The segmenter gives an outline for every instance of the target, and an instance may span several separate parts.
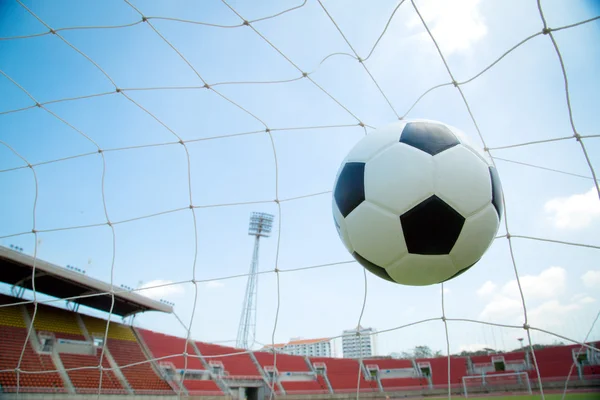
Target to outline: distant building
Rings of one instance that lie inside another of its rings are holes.
[[[342,337],[342,349],[344,358],[362,358],[374,356],[376,353],[376,331],[372,328],[364,328],[360,326],[356,329],[344,330]]]
[[[322,338],[320,339],[291,339],[288,343],[271,345],[267,345],[260,350],[268,350],[274,349],[279,352],[292,355],[315,357],[332,357],[332,343],[330,338]]]

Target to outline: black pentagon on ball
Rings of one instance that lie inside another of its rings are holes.
[[[413,254],[432,255],[440,255],[449,254],[459,236],[463,226],[465,218],[450,206],[438,197],[434,195],[423,201],[399,217],[401,222],[408,251]]]
[[[339,210],[345,219],[348,215],[365,200],[364,179],[365,163],[357,162],[347,162],[344,166],[338,178],[334,191],[334,198]]]
[[[353,252],[352,256],[366,269],[370,272],[379,277],[383,279],[387,280],[391,282],[395,282],[384,268],[377,265],[369,261],[356,252]]]
[[[408,122],[404,128],[399,141],[423,151],[433,156],[454,146],[460,143],[456,136],[452,133],[450,129],[444,125],[431,122]]]
[[[502,192],[502,188],[498,173],[495,167],[489,167],[490,172],[492,187],[492,202],[498,214],[499,219],[503,218],[502,217],[503,211]]]

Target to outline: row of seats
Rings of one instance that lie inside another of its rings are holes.
[[[417,359],[416,362],[428,362],[431,367],[431,378],[433,386],[444,385],[448,385],[448,357],[438,357],[440,358],[424,359]],[[462,384],[462,377],[468,375],[467,362],[467,358],[463,357],[450,357],[450,383],[453,385],[458,385]]]
[[[109,393],[124,392],[124,389],[112,370],[102,370],[102,379],[100,370],[98,367],[100,363],[100,359],[99,355],[70,354],[63,353],[60,357],[72,383],[78,392],[83,393],[88,393],[87,389],[98,389],[100,386],[105,392]],[[110,364],[106,358],[103,357],[102,368],[110,368]],[[90,367],[85,369],[77,369],[75,368]]]
[[[18,367],[23,371],[40,373],[19,373],[19,377],[15,371],[0,373],[0,385],[4,388],[46,388],[56,392],[63,392],[64,388],[62,380],[59,374],[55,372],[48,373],[43,371],[56,371],[56,368],[50,356],[38,354],[33,348],[27,337],[28,333],[20,306],[0,307],[0,370],[10,370]],[[0,304],[10,304],[10,298],[1,295]]]
[[[572,350],[579,347],[575,346],[558,346],[536,350],[535,351],[535,358],[537,362],[539,373],[542,378],[554,378],[567,376],[569,373],[573,364]],[[530,359],[532,363],[532,365],[534,360]]]
[[[320,379],[313,381],[285,381],[281,382],[282,385],[285,391],[289,394],[293,392],[301,392],[317,394],[322,393],[329,393],[328,389],[326,384],[321,376],[319,376]]]
[[[218,361],[222,363],[225,371],[232,376],[260,376],[260,373],[249,355],[242,350],[218,345],[198,342],[196,344],[202,356],[210,357],[206,360]],[[242,353],[231,356],[228,355],[239,352]]]
[[[381,369],[385,370],[386,369],[403,369],[407,368],[412,369],[413,367],[412,361],[407,359],[364,359],[363,362],[365,366],[370,365],[377,365]]]
[[[357,360],[332,358],[315,357],[310,359],[313,364],[316,362],[323,362],[326,366],[327,376],[334,392],[342,392],[356,388],[357,384],[359,381],[359,374],[360,368]],[[375,380],[366,380],[362,371],[360,374],[360,387],[365,390],[378,391],[379,389]]]
[[[214,381],[210,380],[190,380],[184,380],[184,385],[190,395],[201,394],[207,395],[208,394],[222,395],[223,393],[222,391]]]
[[[111,320],[109,326],[107,337],[109,339],[117,339],[136,342],[136,338],[129,326],[123,325]],[[105,337],[107,321],[105,320],[85,315],[80,315],[88,332],[92,336]]]
[[[57,338],[76,340],[86,340],[77,322],[76,314],[70,311],[42,304],[37,304],[37,311],[32,303],[26,306],[29,314],[33,321],[33,325],[37,332],[44,331],[52,332]]]
[[[309,367],[304,358],[299,356],[295,356],[284,354],[278,354],[275,358],[273,353],[267,352],[255,352],[254,355],[261,367],[276,365],[277,369],[280,373],[287,372],[306,372],[310,371]]]
[[[137,392],[150,391],[172,392],[171,386],[157,374],[137,341],[135,331],[127,326],[111,321],[106,345],[132,389]],[[37,354],[29,342],[25,345],[27,333],[23,312],[27,309],[31,317],[35,306],[30,304],[26,306],[0,306],[0,370],[16,368],[23,347],[25,352],[20,365],[24,371],[52,371],[56,368],[50,356]],[[226,373],[232,377],[247,376],[260,377],[260,372],[249,354],[234,348],[199,342],[194,342],[207,363],[213,361],[221,362]],[[85,340],[75,313],[39,303],[34,322],[37,331],[49,331],[59,338]],[[186,357],[184,357],[185,339],[147,330],[139,329],[139,333],[152,353],[148,356],[172,363],[178,369],[186,368]],[[327,367],[327,376],[335,392],[341,392],[355,389],[358,380],[359,366],[357,360],[314,357],[310,359],[310,363],[323,362]],[[68,371],[68,375],[79,392],[97,389],[99,382],[99,357],[61,353],[60,357],[66,368],[76,368],[86,365],[94,367],[90,369]],[[562,377],[569,373],[572,363],[572,349],[578,346],[559,346],[535,351],[542,378]],[[19,380],[21,386],[30,387],[40,386],[65,390],[59,373],[30,374],[22,373]],[[311,370],[304,357],[277,354],[277,368],[280,373],[291,372],[307,372]],[[448,384],[448,358],[441,358],[416,360],[430,363],[432,383],[436,386]],[[320,375],[313,381],[285,381],[281,383],[287,391],[327,391],[327,385]],[[467,375],[467,357],[452,357],[450,361],[451,372],[450,384],[461,384],[463,376]],[[380,359],[366,359],[364,365],[376,364],[381,370],[413,368],[412,360]],[[401,387],[419,387],[427,384],[425,378],[392,378],[380,380],[384,388]],[[105,336],[106,320],[81,315],[86,330],[93,336]],[[124,391],[123,387],[112,371],[103,371],[102,387],[108,391]],[[187,344],[187,369],[204,370],[206,365],[200,359],[191,343]],[[215,382],[186,379],[185,386],[197,391],[207,391],[220,390]],[[254,356],[261,367],[275,365],[273,353],[255,351]],[[0,385],[6,387],[16,384],[16,372],[0,373]],[[364,390],[378,390],[376,381],[366,379],[361,372],[360,385]],[[503,354],[507,362],[524,360],[526,354],[522,352]],[[475,356],[470,359],[475,363],[491,363],[491,356]],[[584,367],[584,375],[598,374],[598,368]],[[16,299],[0,295],[0,304],[9,304]],[[102,362],[105,369],[110,367],[106,359]]]
[[[399,388],[424,389],[428,388],[429,386],[428,380],[426,378],[410,377],[406,377],[402,378],[381,379],[381,383],[385,391],[386,390],[391,390]]]
[[[142,351],[138,343],[134,341],[115,339],[108,339],[108,348],[116,363],[121,367],[121,371],[133,390],[138,392],[145,391],[172,391],[167,382],[158,376]],[[135,364],[141,362],[143,364]]]
[[[186,339],[138,328],[139,333],[154,357],[160,359],[159,362],[165,362],[172,363],[176,369],[184,369],[186,366],[186,358],[187,358],[187,369],[205,370],[201,361],[197,356],[192,345],[189,341],[186,347]],[[182,355],[185,352],[193,357],[184,357]]]

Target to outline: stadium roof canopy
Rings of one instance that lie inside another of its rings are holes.
[[[101,281],[87,276],[78,272],[61,267],[42,260],[38,258],[35,262],[35,291],[54,297],[68,299],[74,303],[109,312],[111,308],[110,284]],[[15,250],[0,246],[0,281],[8,284],[32,290],[32,277],[34,258]],[[112,286],[118,292],[114,294],[114,306],[111,313],[121,316],[125,316],[147,311],[157,311],[172,313],[173,309],[171,305],[156,301],[134,292],[124,291],[120,293],[120,288]]]

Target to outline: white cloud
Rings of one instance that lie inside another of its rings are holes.
[[[529,324],[536,327],[568,335],[572,334],[574,328],[565,322],[587,315],[594,306],[589,305],[596,303],[596,299],[586,293],[577,293],[564,299],[568,283],[567,278],[567,271],[563,268],[554,266],[546,269],[535,275],[522,275],[520,280],[525,299]],[[490,300],[484,307],[479,316],[483,320],[519,325],[524,322],[524,310],[516,279],[513,279],[492,291],[492,282],[486,282],[477,292],[491,294]],[[592,282],[595,286],[600,282],[595,280],[600,278],[600,271],[589,271],[580,277],[585,282]]]
[[[496,284],[490,281],[486,281],[477,291],[478,296],[486,296],[494,292],[496,288]]]
[[[536,275],[524,275],[520,277],[521,286],[527,303],[530,300],[546,300],[551,299],[564,292],[566,281],[566,270],[560,267],[551,267]],[[492,298],[490,302],[486,305],[481,313],[482,318],[492,320],[506,320],[517,321],[523,319],[523,305],[516,279],[508,282],[501,287]],[[478,290],[478,293],[491,293],[493,283],[488,281]]]
[[[564,292],[566,281],[566,269],[553,266],[543,271],[538,275],[524,275],[519,277],[520,284],[526,299],[545,299],[554,297]],[[510,281],[503,286],[501,290],[502,294],[512,298],[520,298],[519,288],[516,279]]]
[[[493,321],[498,320],[514,319],[515,316],[522,315],[522,311],[523,309],[521,301],[516,299],[507,297],[503,295],[496,295],[484,308],[480,315],[484,319]]]
[[[482,16],[479,11],[479,6],[480,0],[464,0],[453,2],[442,0],[440,1],[428,0],[417,3],[418,9],[444,54],[449,55],[453,53],[467,50],[476,42],[482,38],[487,34],[487,28]],[[422,24],[417,14],[408,23],[408,28],[421,28]],[[422,36],[424,40],[431,40],[425,32]]]
[[[446,295],[450,294],[451,292],[450,288],[446,287],[444,287],[443,290],[443,294]],[[441,294],[441,289],[440,292]]]
[[[212,288],[212,289],[216,288],[220,288],[225,286],[222,282],[218,281],[208,281],[210,282],[206,282],[206,284],[205,284],[207,288]]]
[[[152,280],[141,285],[139,288],[144,290],[139,290],[138,293],[144,296],[157,300],[176,295],[178,296],[183,294],[185,291],[183,284],[173,284],[172,285],[173,281],[167,280]],[[169,286],[162,286],[167,285]]]
[[[566,317],[567,317],[575,311],[581,309],[581,304],[575,303],[563,304],[556,300],[551,300],[541,304],[538,306],[528,310],[528,316],[532,323],[533,324],[542,325],[546,328],[559,328],[564,326]]]
[[[586,304],[590,304],[596,302],[596,299],[590,296],[585,293],[578,293],[571,297],[571,302],[573,303],[577,303],[585,305]]]
[[[600,270],[590,270],[581,276],[584,285],[589,288],[600,288]]]
[[[590,225],[594,219],[600,218],[600,201],[596,190],[593,186],[590,190],[583,194],[577,194],[567,197],[560,197],[549,200],[544,207],[545,212],[550,215],[550,219],[557,228],[564,229],[577,229],[584,228]]]

